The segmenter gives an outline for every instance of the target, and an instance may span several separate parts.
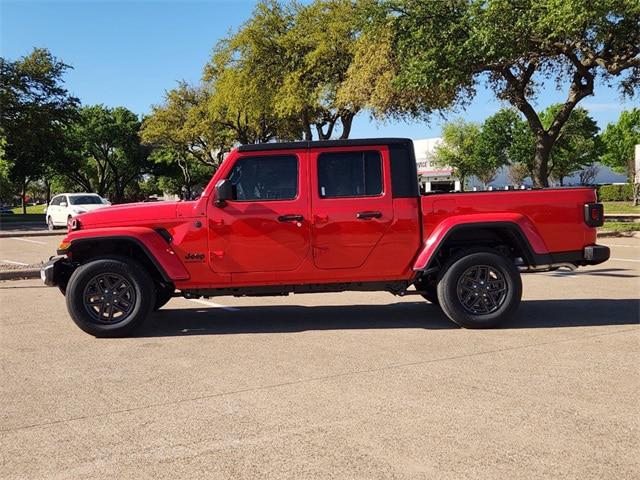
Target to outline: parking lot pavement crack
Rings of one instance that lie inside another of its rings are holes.
[[[417,366],[464,359],[543,346],[586,340],[601,337],[640,331],[635,327],[615,331],[589,335],[576,336],[552,341],[535,343],[482,351],[459,355],[455,355],[411,362],[392,364],[376,368],[355,370],[328,375],[312,377],[260,386],[215,393],[170,401],[154,403],[146,405],[123,409],[44,422],[4,429],[0,429],[0,433],[6,433],[48,426],[63,424],[70,422],[105,417],[156,408],[234,395],[275,389],[279,388],[352,376],[406,368]]]

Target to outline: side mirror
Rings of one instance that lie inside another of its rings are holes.
[[[58,205],[62,207],[67,207],[67,202],[62,202]]]
[[[222,179],[217,182],[215,186],[215,206],[220,208],[224,208],[227,204],[227,200],[231,200],[233,195],[233,187],[231,182],[227,179]]]

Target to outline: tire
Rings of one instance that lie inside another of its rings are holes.
[[[97,337],[119,337],[128,335],[141,325],[151,312],[156,301],[156,293],[153,280],[141,264],[130,258],[121,256],[109,256],[93,260],[77,268],[72,275],[66,287],[66,302],[69,313],[76,325],[87,333]]]
[[[66,227],[69,228],[73,217],[70,214],[67,218]]]
[[[47,227],[49,231],[51,231],[55,230],[55,226],[53,222],[51,217],[49,215],[47,218]]]
[[[173,296],[175,289],[172,285],[166,286],[162,286],[158,285],[156,289],[156,298],[153,310],[156,311],[162,308]]]
[[[511,261],[493,251],[482,250],[464,253],[451,259],[444,268],[437,286],[437,294],[442,310],[452,321],[465,328],[491,328],[511,318],[515,313],[520,303],[522,292],[522,285],[519,271]]]

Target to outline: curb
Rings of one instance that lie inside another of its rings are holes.
[[[0,231],[0,238],[21,237],[29,237],[50,236],[66,235],[66,230],[62,230],[58,231]]]
[[[0,270],[0,280],[12,280],[27,279],[40,278],[40,269],[25,269],[23,270]]]
[[[640,238],[640,232],[629,232],[607,231],[600,231],[596,234],[598,238],[615,238],[619,237],[630,238]]]

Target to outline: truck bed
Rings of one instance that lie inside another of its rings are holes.
[[[436,194],[427,194],[420,197],[424,235],[427,239],[443,221],[455,216],[477,215],[476,222],[482,222],[482,214],[493,214],[486,216],[488,223],[492,216],[499,213],[520,215],[526,219],[537,232],[548,252],[568,252],[582,249],[584,245],[595,244],[597,231],[584,223],[584,204],[596,201],[595,189],[586,187],[572,187],[528,190],[491,191]]]

